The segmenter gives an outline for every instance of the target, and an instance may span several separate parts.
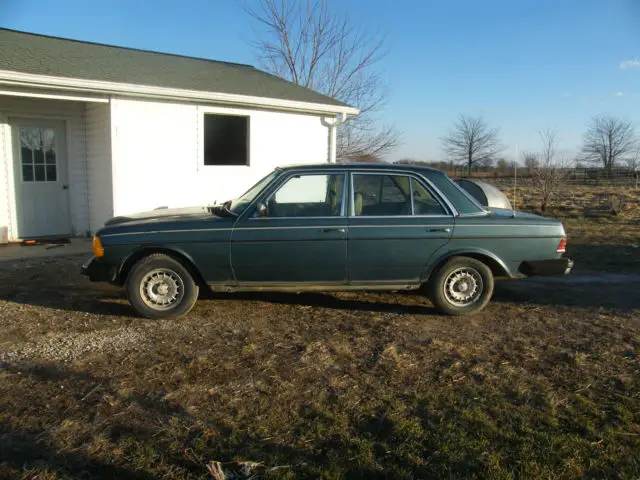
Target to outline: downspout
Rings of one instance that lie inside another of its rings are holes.
[[[322,124],[328,127],[329,140],[328,151],[328,163],[336,163],[336,136],[337,127],[343,123],[347,120],[347,114],[343,112],[335,117],[322,117]]]

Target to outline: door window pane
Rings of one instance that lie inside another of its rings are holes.
[[[37,164],[43,164],[44,162],[44,153],[42,149],[43,148],[38,148],[33,152],[34,154],[34,163]]]
[[[28,146],[22,145],[21,148],[21,158],[22,164],[26,164],[31,165],[33,164],[33,152]]]
[[[53,149],[51,149],[46,152],[45,157],[46,163],[51,165],[55,165],[56,161],[56,157],[55,152]]]
[[[46,180],[49,181],[55,181],[57,180],[57,176],[56,165],[46,165]]]
[[[429,191],[425,186],[415,179],[411,177],[411,181],[413,196],[414,215],[447,215],[446,210]]]
[[[35,182],[57,181],[57,163],[55,131],[51,128],[29,127],[20,127],[19,131],[20,139],[20,162],[22,166],[22,175],[23,181],[28,182],[37,181]]]
[[[268,201],[268,217],[307,217],[330,216],[340,216],[342,212],[344,181],[344,175],[297,175],[289,179]]]
[[[356,216],[405,216],[412,215],[410,181],[409,177],[400,175],[382,175],[354,174],[353,178],[354,194],[354,211]]]
[[[35,165],[34,168],[35,175],[34,176],[36,182],[43,182],[46,180],[45,175],[45,169],[44,165]]]
[[[22,168],[23,181],[28,182],[29,182],[33,181],[33,165],[23,165]]]

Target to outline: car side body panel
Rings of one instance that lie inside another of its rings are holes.
[[[388,281],[410,283],[420,283],[422,271],[434,253],[447,244],[452,234],[454,225],[453,217],[402,217],[388,218],[350,217],[349,222],[348,255],[349,259],[349,282],[372,283]]]
[[[104,247],[104,257],[95,259],[85,270],[92,280],[118,281],[136,259],[146,253],[157,251],[167,252],[190,263],[204,282],[215,290],[316,290],[417,288],[432,276],[436,267],[452,256],[466,255],[489,259],[494,273],[515,277],[542,271],[563,271],[557,247],[566,232],[559,221],[529,214],[480,207],[441,171],[413,166],[351,164],[347,165],[328,165],[288,168],[272,180],[239,217],[216,215],[206,209],[187,214],[149,214],[112,219],[97,233]],[[342,215],[333,217],[254,218],[256,204],[266,198],[289,178],[302,172],[328,173],[347,173],[349,178],[363,171],[388,174],[397,173],[420,179],[444,204],[449,215],[364,216],[354,214],[353,185],[345,183]]]
[[[521,264],[526,261],[537,261],[560,258],[562,254],[556,252],[559,243],[566,234],[561,222],[530,214],[508,211],[491,211],[484,215],[462,216],[456,218],[453,234],[445,249],[427,265],[423,273],[423,281],[427,280],[433,269],[445,259],[453,255],[476,254],[493,259],[504,271],[507,276],[514,278],[522,275]]]
[[[229,259],[229,246],[234,220],[210,216],[178,221],[165,220],[133,224],[129,222],[104,230],[100,237],[104,245],[105,255],[100,261],[117,264],[119,271],[126,267],[128,259],[142,251],[172,251],[191,262],[205,282],[233,282],[234,278]]]

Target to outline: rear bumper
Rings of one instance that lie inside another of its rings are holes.
[[[519,272],[527,276],[538,276],[561,275],[569,274],[574,265],[573,259],[565,258],[560,258],[558,259],[553,259],[537,261],[526,261],[521,264],[519,268]]]
[[[115,282],[116,269],[113,265],[106,263],[95,257],[91,257],[82,265],[81,270],[82,274],[89,277],[90,281],[95,282]]]

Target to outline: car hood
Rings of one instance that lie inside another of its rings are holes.
[[[149,211],[140,212],[127,215],[113,217],[105,222],[104,226],[108,227],[126,225],[141,225],[162,222],[179,222],[199,219],[205,217],[209,219],[214,218],[221,218],[214,214],[209,206],[194,207],[174,208],[170,209],[166,208]]]

